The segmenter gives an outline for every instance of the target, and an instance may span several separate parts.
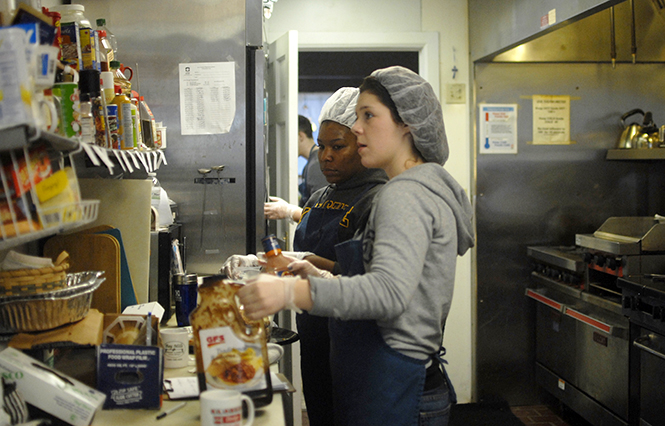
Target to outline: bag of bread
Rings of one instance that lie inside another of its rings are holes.
[[[216,275],[204,278],[198,289],[200,297],[200,303],[190,315],[190,322],[193,330],[198,380],[201,393],[208,389],[229,389],[243,392],[253,399],[255,406],[263,406],[272,402],[272,391],[265,329],[262,321],[247,321],[242,313],[242,308],[237,301],[236,293],[242,284],[226,280],[225,275]]]

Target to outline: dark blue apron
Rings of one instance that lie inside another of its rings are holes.
[[[329,362],[330,350],[330,338],[328,332],[328,318],[316,316],[304,312],[295,316],[296,320],[301,347],[301,368],[304,393],[310,425],[334,425],[333,410],[332,381]],[[299,251],[309,251],[327,259],[336,260],[334,247],[338,242],[338,229],[345,216],[362,197],[371,186],[353,200],[349,209],[326,209],[326,202],[320,205],[321,198],[325,196],[328,190],[323,193],[313,208],[304,214],[296,229],[294,237],[294,250]]]
[[[425,383],[427,360],[418,360],[400,353],[387,345],[381,335],[379,327],[374,320],[358,320],[346,321],[330,318],[331,355],[331,371],[333,379],[334,401],[336,409],[335,426],[351,426],[355,425],[372,426],[393,425],[397,426],[418,425],[420,403]],[[362,240],[353,239],[337,245],[338,260],[345,274],[351,276],[364,273],[364,266],[362,262]],[[436,362],[444,362],[438,355],[432,355]],[[452,400],[455,395],[448,379]]]

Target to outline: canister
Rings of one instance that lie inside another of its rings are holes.
[[[181,327],[190,325],[189,315],[197,307],[197,289],[198,285],[197,274],[175,274],[172,278],[172,284],[174,296],[177,324]]]

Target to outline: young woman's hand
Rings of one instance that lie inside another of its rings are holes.
[[[282,278],[267,274],[261,274],[256,278],[251,280],[243,287],[237,293],[241,303],[244,307],[245,315],[252,320],[257,320],[275,313],[286,308],[299,311],[294,302],[294,285],[298,278],[296,277],[282,277]]]

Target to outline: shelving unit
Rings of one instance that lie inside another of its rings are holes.
[[[608,160],[665,160],[665,148],[655,148],[653,149],[612,149],[608,150],[606,158]]]
[[[40,178],[37,164],[33,164],[30,151],[44,144],[50,152],[54,151],[62,154],[55,160],[61,170],[67,167],[71,167],[73,174],[77,175],[74,157],[85,157],[85,161],[95,167],[107,169],[110,176],[120,172],[130,174],[142,169],[148,172],[158,169],[161,164],[166,164],[166,160],[162,151],[120,151],[89,145],[26,125],[22,125],[0,130],[0,192],[10,195],[0,200],[0,209],[2,216],[0,222],[0,251],[68,230],[80,227],[96,220],[99,208],[99,200],[84,200],[45,207],[40,203],[36,188]],[[22,176],[26,189],[17,189],[15,181]],[[78,193],[77,181],[74,192]]]

